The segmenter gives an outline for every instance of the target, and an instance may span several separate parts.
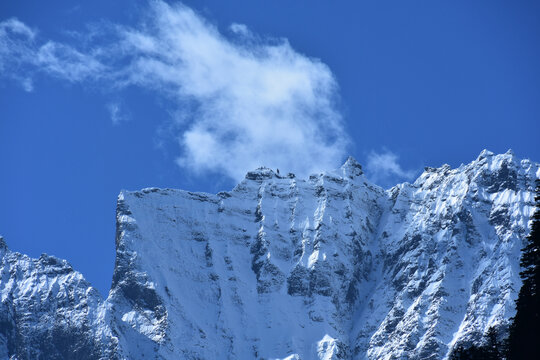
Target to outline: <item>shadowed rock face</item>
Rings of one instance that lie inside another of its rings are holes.
[[[264,167],[248,173],[243,181],[231,191],[215,195],[154,188],[120,193],[117,211],[116,262],[111,291],[106,301],[76,272],[66,262],[46,255],[36,260],[10,251],[0,239],[1,267],[0,358],[87,359],[199,359],[274,358],[307,359],[443,359],[457,342],[478,342],[491,325],[504,327],[514,311],[513,301],[519,289],[519,253],[533,210],[533,182],[539,175],[538,164],[519,160],[511,153],[496,156],[484,150],[476,160],[455,170],[446,165],[428,169],[412,184],[403,184],[386,191],[367,181],[359,164],[351,157],[340,169],[301,180],[291,174],[283,177]]]

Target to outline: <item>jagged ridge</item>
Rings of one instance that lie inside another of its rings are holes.
[[[3,249],[0,287],[4,308],[19,304],[20,311],[36,303],[37,298],[22,298],[21,302],[4,294],[16,294],[7,284],[23,283],[27,277],[37,279],[27,287],[39,289],[43,282],[64,282],[64,289],[73,289],[77,299],[59,306],[82,320],[69,325],[93,347],[88,358],[157,358],[164,359],[227,358],[386,359],[393,358],[442,359],[457,342],[479,341],[490,325],[504,327],[513,313],[513,302],[519,289],[519,253],[533,210],[533,182],[540,175],[538,164],[516,158],[511,152],[497,156],[484,150],[474,162],[457,168],[429,168],[412,184],[402,184],[386,191],[367,181],[358,162],[351,158],[339,169],[298,180],[293,174],[282,176],[265,167],[251,172],[231,191],[214,195],[156,188],[120,193],[117,212],[117,257],[111,292],[105,301],[71,268],[69,277],[43,263]],[[16,344],[22,339],[10,337],[8,329],[41,324],[41,319],[25,319],[15,323],[8,317],[0,328],[0,351],[21,359],[30,358]],[[55,292],[39,292],[44,314],[59,313]],[[25,263],[38,264],[18,278],[5,269]],[[40,351],[50,358],[63,358],[36,344],[36,353]],[[51,334],[57,325],[39,327],[43,334]],[[37,335],[23,333],[24,342]]]

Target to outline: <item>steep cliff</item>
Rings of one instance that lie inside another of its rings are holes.
[[[65,352],[85,354],[75,358],[164,359],[277,359],[444,359],[456,343],[480,341],[491,325],[504,329],[514,312],[514,300],[519,289],[519,255],[534,207],[534,180],[540,176],[539,165],[528,160],[519,160],[510,152],[498,156],[484,150],[476,160],[453,170],[448,166],[429,168],[412,184],[405,183],[385,191],[367,180],[359,164],[351,158],[339,169],[299,179],[292,174],[282,176],[264,167],[251,172],[232,190],[214,195],[176,190],[150,188],[134,192],[123,191],[118,197],[115,271],[111,290],[106,301],[64,261],[44,256],[36,261],[2,248],[0,334],[0,353],[17,359],[36,358],[35,354],[54,354],[43,358],[61,358]],[[54,341],[37,342],[48,337]]]

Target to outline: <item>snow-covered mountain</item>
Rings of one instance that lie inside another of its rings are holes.
[[[385,191],[367,180],[357,162],[350,157],[340,169],[299,179],[292,174],[282,176],[264,167],[251,172],[233,190],[215,195],[153,188],[119,194],[117,211],[116,262],[111,290],[106,301],[65,261],[46,256],[36,260],[10,251],[0,239],[0,358],[28,359],[444,359],[457,342],[479,342],[490,326],[504,328],[514,312],[514,301],[520,286],[519,271],[520,252],[534,208],[534,180],[540,176],[539,164],[517,158],[510,152],[498,156],[484,150],[476,160],[455,170],[447,166],[429,168],[412,184],[402,184]]]
[[[83,277],[80,273],[76,272],[67,261],[43,254],[39,259],[33,259],[21,254],[9,251],[2,237],[0,239],[0,359],[96,359],[105,354],[110,345],[112,338],[101,296]]]

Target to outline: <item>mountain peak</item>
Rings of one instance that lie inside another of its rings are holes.
[[[349,156],[346,161],[342,166],[341,168],[344,172],[347,175],[352,178],[352,177],[359,176],[363,174],[362,166],[360,164],[354,157],[350,156]]]
[[[276,174],[272,169],[265,167],[260,167],[252,171],[247,172],[245,179],[252,180],[263,180],[272,178],[276,176]]]
[[[285,178],[292,179],[296,177],[294,173],[280,173],[279,169],[274,170],[270,168],[266,167],[260,167],[256,169],[246,173],[245,179],[249,180],[253,180],[260,181],[274,178],[283,179]]]
[[[0,353],[35,358],[65,358],[72,354],[94,354],[86,358],[176,359],[180,352],[194,358],[222,358],[225,350],[236,358],[371,359],[386,358],[447,359],[453,348],[462,344],[482,344],[482,336],[491,326],[504,329],[513,313],[518,287],[512,274],[519,273],[519,252],[533,213],[534,182],[540,172],[538,163],[521,163],[510,153],[495,155],[485,149],[476,161],[452,170],[449,165],[428,169],[414,184],[403,183],[387,191],[364,181],[362,167],[352,156],[338,169],[313,175],[308,180],[288,181],[292,174],[281,175],[276,168],[262,167],[249,172],[235,190],[215,195],[178,190],[149,188],[134,192],[122,191],[118,197],[115,271],[108,299],[103,299],[68,262],[45,254],[36,260],[9,250],[0,236],[0,259],[11,269],[0,277],[3,300],[0,304],[0,323],[8,325],[7,341],[0,341]],[[11,314],[25,314],[30,308],[39,310],[36,316],[17,318]],[[454,332],[452,338],[446,336],[450,328]],[[38,339],[52,339],[44,344]]]
[[[7,245],[3,237],[3,236],[0,235],[0,250],[3,251],[7,251],[8,249]]]
[[[494,153],[486,149],[482,150],[477,158],[477,160],[481,160],[485,158],[490,157],[494,155]]]

